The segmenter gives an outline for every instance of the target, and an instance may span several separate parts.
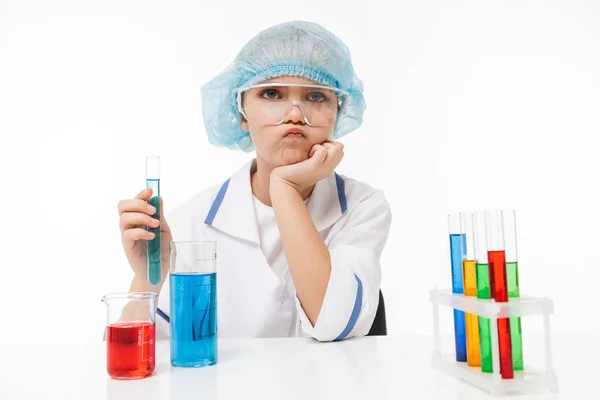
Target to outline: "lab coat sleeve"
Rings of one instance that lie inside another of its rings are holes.
[[[158,304],[156,318],[156,340],[162,340],[170,338],[170,299],[169,276],[167,276],[159,294],[158,299]]]
[[[370,331],[378,306],[381,277],[380,256],[387,240],[391,224],[391,210],[382,191],[378,191],[363,200],[352,209],[342,229],[337,233],[328,246],[331,262],[331,273],[321,310],[314,327],[310,322],[301,306],[297,296],[295,299],[303,332],[319,341],[335,341],[353,337],[364,336]]]
[[[160,292],[159,292],[156,317],[156,340],[164,340],[170,338],[170,318],[171,314],[170,309],[170,277],[168,272],[166,277]],[[165,217],[169,225],[174,241],[182,227],[182,220],[185,216],[185,212],[181,208],[178,208],[173,211],[166,213]]]

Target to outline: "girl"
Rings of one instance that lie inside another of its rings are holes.
[[[203,115],[209,140],[213,145],[256,152],[256,157],[224,182],[200,193],[159,221],[151,217],[155,211],[147,202],[151,195],[151,189],[142,190],[135,198],[121,201],[118,206],[123,247],[135,275],[129,291],[151,291],[159,293],[157,330],[159,336],[169,337],[168,247],[170,241],[211,240],[218,242],[217,296],[219,337],[278,337],[309,336],[323,342],[367,335],[372,325],[378,305],[381,275],[379,261],[391,225],[391,211],[382,191],[334,172],[344,155],[343,145],[335,140],[360,126],[365,108],[362,83],[355,74],[347,48],[336,36],[314,23],[294,21],[272,27],[260,33],[247,43],[230,66],[202,88]],[[146,242],[154,236],[144,228],[161,226],[163,278],[157,286],[149,285],[146,274]]]

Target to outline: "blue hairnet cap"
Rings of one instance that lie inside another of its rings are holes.
[[[333,139],[337,139],[356,129],[362,124],[363,114],[366,107],[362,82],[355,74],[348,48],[339,38],[318,24],[301,21],[293,21],[273,26],[259,33],[242,48],[233,62],[221,73],[202,87],[202,107],[205,126],[210,143],[216,146],[243,150],[248,152],[255,150],[249,134],[241,128],[241,116],[237,107],[237,88],[259,83],[265,80],[283,76],[293,76],[302,77],[324,85],[347,91],[348,95],[345,114],[339,114],[334,128]]]

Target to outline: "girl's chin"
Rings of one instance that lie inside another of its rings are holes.
[[[289,147],[284,149],[281,157],[283,165],[290,165],[298,163],[304,161],[308,159],[308,151],[299,147]]]

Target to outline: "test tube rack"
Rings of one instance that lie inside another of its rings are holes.
[[[462,294],[455,294],[450,290],[442,290],[435,288],[430,291],[430,300],[433,305],[434,333],[434,348],[432,358],[433,367],[485,391],[494,396],[500,396],[514,394],[529,394],[547,392],[558,393],[558,380],[553,367],[550,327],[550,316],[553,312],[553,301],[545,297],[521,296],[506,302],[498,302],[471,297],[467,297]],[[467,362],[457,362],[452,354],[442,354],[440,346],[439,307],[444,306],[490,319],[491,330],[493,373],[482,372],[480,368],[467,366]],[[500,373],[497,322],[498,318],[523,317],[528,316],[542,316],[545,353],[545,371],[525,366],[524,371],[515,371],[513,379],[502,379]]]

